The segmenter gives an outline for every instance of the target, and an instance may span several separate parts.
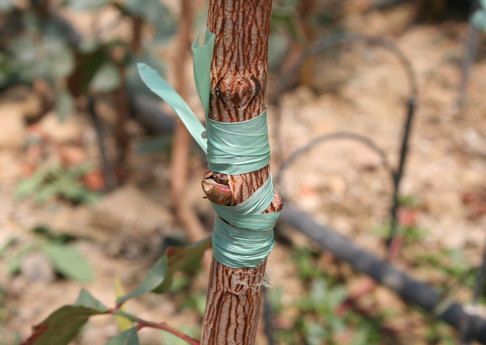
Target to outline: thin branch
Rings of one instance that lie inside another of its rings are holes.
[[[173,205],[178,221],[184,226],[187,236],[191,242],[196,242],[206,237],[206,233],[202,224],[196,213],[184,196],[186,195],[187,179],[189,167],[188,161],[192,140],[191,136],[182,122],[178,122],[174,132],[170,166],[170,188]],[[176,84],[176,90],[183,98],[187,100],[186,72],[186,63],[189,50],[190,34],[192,19],[192,8],[191,0],[185,0],[181,1],[182,8],[179,28],[177,60],[175,64]],[[205,254],[203,260],[203,264],[208,270],[210,266],[210,258],[209,254]]]
[[[200,342],[187,335],[176,329],[170,326],[166,323],[165,322],[159,323],[154,323],[146,321],[143,321],[138,324],[137,330],[139,330],[145,327],[153,328],[166,331],[183,340],[187,342],[192,345],[200,345]]]
[[[170,333],[187,342],[192,345],[200,345],[200,342],[196,340],[173,327],[169,326],[166,322],[156,323],[145,320],[130,314],[124,312],[119,310],[119,306],[116,307],[108,311],[109,314],[120,316],[132,321],[138,323],[137,330],[138,331],[145,327],[154,328],[166,331]]]

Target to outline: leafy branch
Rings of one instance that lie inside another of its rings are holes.
[[[33,334],[20,345],[68,345],[76,336],[92,315],[113,315],[125,318],[137,324],[137,325],[121,333],[109,341],[106,345],[139,345],[137,332],[145,327],[158,329],[166,331],[193,345],[199,344],[199,342],[164,322],[158,323],[144,320],[120,310],[123,304],[130,299],[149,292],[161,294],[167,291],[171,286],[173,275],[176,271],[184,271],[193,270],[200,262],[205,250],[211,247],[211,242],[209,238],[200,242],[184,247],[169,247],[163,256],[158,260],[138,287],[130,293],[117,299],[115,308],[110,309],[105,306],[87,291],[83,289],[74,305],[66,305],[56,310],[38,325],[33,327]]]

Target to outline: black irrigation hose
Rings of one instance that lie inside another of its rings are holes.
[[[465,42],[465,55],[462,66],[462,71],[460,84],[458,97],[456,103],[457,109],[461,110],[465,104],[467,87],[468,83],[469,83],[470,69],[476,59],[478,43],[479,34],[479,30],[473,25],[469,22],[468,33]],[[479,1],[473,0],[469,11],[469,15],[472,16],[475,11],[481,7]]]
[[[414,116],[416,99],[413,97],[411,97],[408,102],[408,109],[404,127],[402,137],[400,152],[400,157],[398,169],[394,173],[394,184],[393,199],[392,203],[391,212],[390,234],[387,243],[388,246],[390,246],[393,240],[396,235],[398,227],[397,217],[397,213],[399,206],[399,191],[400,183],[402,179],[407,155],[408,153],[408,142],[409,140],[412,122]]]
[[[280,184],[283,174],[289,166],[293,164],[299,157],[307,152],[317,145],[334,140],[343,139],[347,139],[357,141],[365,145],[379,155],[384,166],[390,174],[393,181],[395,180],[395,176],[384,151],[379,148],[372,140],[365,136],[348,132],[338,132],[330,134],[319,136],[295,151],[281,164],[276,174],[275,184]]]
[[[100,153],[100,160],[101,160],[103,176],[104,176],[106,184],[105,188],[106,192],[110,192],[117,188],[117,183],[115,176],[112,165],[108,157],[106,147],[104,140],[105,140],[101,123],[95,107],[95,101],[92,96],[88,96],[88,110],[92,120],[95,129],[99,147]]]
[[[467,84],[468,86],[469,81],[471,65],[474,63],[477,53],[478,40],[479,36],[479,30],[473,25],[469,24],[468,34],[466,38],[465,49],[466,50],[465,55],[462,66],[462,71],[460,84],[458,98],[456,103],[458,110],[461,110],[464,106],[466,98]]]
[[[471,343],[474,339],[474,333],[477,328],[476,321],[473,316],[477,315],[478,311],[479,300],[483,292],[485,279],[486,275],[486,242],[483,250],[482,263],[478,270],[478,274],[475,285],[471,304],[469,308],[469,312],[464,314],[460,330],[460,344],[466,345]]]
[[[486,345],[486,320],[468,312],[459,304],[448,299],[442,299],[440,294],[425,284],[417,281],[387,262],[378,258],[353,244],[350,240],[339,234],[330,227],[320,225],[308,215],[287,202],[278,221],[286,223],[307,236],[318,244],[325,250],[329,251],[338,259],[347,262],[356,270],[369,276],[381,284],[396,292],[401,298],[431,313],[436,317],[444,321],[457,329],[460,329],[466,314],[469,319],[466,338],[476,340]]]
[[[406,71],[410,86],[410,98],[416,98],[418,91],[416,76],[409,60],[403,52],[395,45],[382,38],[368,36],[356,33],[345,33],[331,36],[323,39],[317,42],[305,50],[294,64],[283,76],[276,97],[276,101],[278,102],[283,94],[289,90],[299,71],[306,60],[320,53],[325,50],[340,44],[362,42],[371,45],[383,47],[395,55],[400,60]]]
[[[346,33],[331,36],[317,42],[303,52],[299,58],[289,70],[282,78],[279,89],[275,98],[275,104],[277,108],[276,115],[276,122],[277,144],[280,145],[280,128],[281,116],[279,103],[282,95],[290,89],[299,71],[306,60],[320,53],[325,50],[340,44],[361,42],[375,46],[379,46],[386,49],[396,56],[403,66],[408,77],[410,90],[407,105],[407,115],[404,125],[401,143],[399,165],[396,171],[392,171],[394,186],[392,205],[390,211],[391,217],[390,232],[388,240],[388,245],[390,245],[397,232],[397,213],[399,205],[399,191],[400,183],[402,178],[408,151],[408,142],[410,134],[411,126],[415,111],[418,91],[417,80],[416,75],[409,60],[403,52],[394,44],[382,38],[368,36],[356,33]]]

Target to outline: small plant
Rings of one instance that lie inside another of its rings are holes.
[[[211,247],[211,240],[207,239],[198,243],[184,247],[171,247],[167,248],[165,255],[160,258],[150,270],[145,278],[135,290],[116,299],[115,307],[108,308],[83,289],[80,294],[78,300],[72,305],[66,305],[51,313],[47,318],[34,328],[33,333],[30,338],[25,341],[20,345],[66,345],[73,340],[90,317],[100,315],[109,315],[128,320],[130,327],[109,341],[106,345],[139,345],[137,332],[145,327],[160,329],[170,333],[190,344],[195,345],[200,343],[178,330],[171,327],[166,322],[156,323],[141,319],[124,311],[123,306],[127,301],[149,292],[161,294],[170,290],[175,272],[193,270],[200,262],[205,250]],[[117,320],[119,326],[121,321]],[[60,328],[64,331],[59,332]]]
[[[65,234],[52,233],[48,228],[42,227],[38,227],[32,230],[33,236],[33,241],[21,244],[15,239],[8,241],[0,251],[0,259],[4,258],[8,271],[11,275],[15,275],[20,272],[24,259],[31,253],[38,252],[45,256],[51,264],[56,273],[73,280],[81,282],[91,282],[94,278],[94,274],[90,266],[83,256],[72,243],[75,237]]]
[[[282,321],[282,317],[277,316],[277,337],[280,344],[294,344],[319,345],[324,343],[329,344],[340,344],[344,343],[354,345],[379,344],[382,338],[380,333],[381,317],[372,317],[360,314],[351,310],[341,315],[336,309],[345,301],[348,295],[346,287],[327,274],[319,265],[320,253],[314,252],[307,248],[295,248],[292,258],[298,269],[299,275],[306,294],[301,298],[287,306],[282,301],[282,289],[277,288],[270,291],[269,296],[274,315],[282,315],[286,307],[295,310],[291,323]]]
[[[31,176],[19,182],[15,191],[15,196],[20,199],[28,197],[33,197],[37,204],[41,205],[57,197],[60,197],[75,203],[92,203],[99,199],[100,193],[88,189],[81,181],[82,177],[92,169],[89,165],[82,165],[72,168],[65,168],[60,166],[52,167],[42,168],[37,171]]]

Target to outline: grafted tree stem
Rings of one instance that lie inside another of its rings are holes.
[[[266,108],[266,93],[268,46],[272,0],[210,0],[207,26],[216,36],[211,71],[211,92],[209,118],[222,122],[239,122],[249,120],[261,114]],[[210,274],[207,304],[204,318],[201,345],[223,345],[230,344],[253,345],[255,340],[262,297],[266,261],[257,267],[235,269],[224,266],[213,258]],[[269,165],[259,170],[248,174],[228,176],[225,180],[231,191],[231,205],[237,205],[249,198],[269,177]],[[277,212],[283,205],[279,195],[275,192],[273,202],[265,212]],[[222,183],[218,177],[212,183]],[[205,180],[212,174],[206,174]]]

